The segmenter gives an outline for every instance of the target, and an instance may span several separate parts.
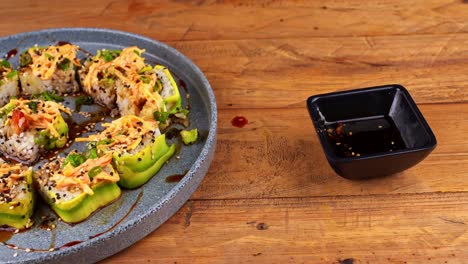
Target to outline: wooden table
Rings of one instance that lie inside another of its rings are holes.
[[[310,1],[224,1],[204,0],[159,2],[145,1],[56,1],[52,5],[17,0],[0,3],[0,36],[52,27],[103,27],[138,33],[168,43],[188,56],[202,69],[211,83],[217,99],[219,112],[219,131],[217,153],[208,174],[198,190],[179,212],[152,234],[103,263],[159,262],[164,263],[263,263],[467,263],[468,256],[468,6],[465,1],[389,1],[376,0]],[[327,164],[305,107],[305,99],[313,94],[399,82],[408,88],[438,138],[438,147],[425,161],[404,172],[390,177],[365,181],[350,181],[337,176]],[[234,116],[245,116],[249,122],[244,128],[233,127],[230,122]]]

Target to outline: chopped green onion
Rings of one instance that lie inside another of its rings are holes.
[[[82,95],[77,98],[75,102],[75,107],[77,111],[80,111],[82,105],[92,105],[94,103],[94,99],[90,96],[86,96]]]
[[[5,76],[9,79],[10,79],[17,75],[18,74],[17,70],[14,70],[12,71]]]
[[[98,142],[97,145],[107,145],[113,142],[115,140],[107,138],[105,139],[104,139]]]
[[[133,50],[133,52],[139,56],[140,56],[140,54],[138,50]]]
[[[32,58],[30,54],[29,55],[28,51],[25,51],[20,54],[20,66],[23,67],[24,67],[32,63]]]
[[[169,113],[167,112],[163,112],[155,111],[153,115],[154,115],[154,119],[157,121],[158,121],[163,124],[166,124],[166,122],[169,116]]]
[[[127,131],[128,130],[124,129],[122,130],[118,133],[116,134],[118,135],[122,135],[126,133]]]
[[[140,80],[144,82],[142,83],[149,84],[150,82],[150,80],[148,76],[142,75],[144,76],[140,76]]]
[[[115,79],[110,78],[106,78],[101,80],[100,79],[99,83],[101,86],[112,87],[115,81],[113,80]]]
[[[102,167],[100,166],[97,166],[93,167],[93,168],[89,170],[88,175],[91,179],[92,178],[96,176],[103,171]]]
[[[57,67],[60,69],[65,71],[68,70],[70,62],[71,61],[67,58],[63,59],[59,64],[57,61]]]
[[[162,80],[157,79],[155,85],[154,84],[153,90],[154,92],[158,92],[162,90],[163,86],[162,82],[160,81]]]
[[[1,60],[0,62],[0,66],[6,68],[11,68],[11,67],[10,63],[6,60]]]
[[[102,58],[107,62],[109,62],[113,60],[118,57],[121,53],[121,51],[119,50],[99,50],[97,56]]]
[[[141,74],[148,71],[152,70],[152,67],[149,65],[147,65],[145,66],[137,72],[139,73],[140,74]]]
[[[60,102],[64,101],[63,97],[61,97],[55,94],[55,92],[52,92],[46,91],[44,92],[39,94],[35,94],[31,96],[32,99],[41,98],[46,101],[53,101]]]
[[[63,167],[64,167],[69,163],[74,167],[76,167],[80,165],[86,161],[86,158],[81,154],[70,154],[65,160],[62,166]]]
[[[44,54],[45,56],[46,57],[50,60],[54,59],[54,56],[50,55],[52,54],[46,53]]]
[[[98,157],[97,153],[97,149],[96,148],[92,148],[88,151],[87,151],[86,155],[88,159],[94,159]]]
[[[32,110],[33,113],[37,113],[37,108],[38,102],[36,101],[31,101],[28,103],[28,107]]]

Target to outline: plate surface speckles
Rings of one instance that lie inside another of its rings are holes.
[[[12,236],[6,243],[14,245],[24,249],[28,248],[46,250],[52,247],[61,249],[51,252],[29,252],[19,249],[11,249],[4,245],[0,245],[0,262],[5,263],[25,262],[72,263],[84,263],[95,262],[114,254],[136,242],[156,229],[179,209],[196,189],[205,175],[213,158],[216,142],[217,113],[214,95],[209,83],[201,71],[188,59],[173,48],[152,39],[129,33],[105,29],[83,28],[63,28],[24,33],[0,38],[0,54],[4,54],[13,49],[17,49],[19,53],[33,45],[52,45],[60,41],[66,41],[78,45],[85,50],[95,54],[97,49],[118,49],[135,45],[146,50],[144,56],[149,64],[159,63],[168,67],[170,71],[183,81],[190,96],[190,128],[199,128],[201,139],[193,146],[182,146],[179,153],[180,159],[173,158],[162,168],[160,172],[141,188],[123,191],[122,197],[111,205],[100,210],[84,222],[71,226],[55,219],[56,229],[51,231],[38,227],[42,216],[55,216],[42,202],[37,209],[34,218],[36,223],[32,229]],[[186,173],[185,177],[178,183],[168,183],[164,181],[167,176]],[[9,60],[15,68],[18,64],[18,55]],[[89,238],[107,230],[109,231],[97,237]],[[72,246],[61,247],[68,244]],[[181,93],[185,94],[182,88]],[[16,251],[17,256],[13,257]]]

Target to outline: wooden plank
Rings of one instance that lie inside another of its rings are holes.
[[[243,30],[242,23],[252,17],[261,21],[258,16],[270,14],[269,12],[252,12],[262,6],[252,3],[236,8],[234,3],[201,2],[199,7],[193,8],[194,3],[166,2],[155,4],[143,1],[99,1],[95,3],[78,2],[51,9],[46,5],[37,5],[32,2],[24,3],[3,2],[0,6],[0,14],[23,21],[13,27],[7,23],[0,25],[0,34],[4,35],[24,31],[31,31],[40,27],[89,26],[99,26],[125,30],[146,35],[153,38],[166,41],[192,59],[205,72],[213,87],[221,108],[265,108],[302,107],[306,98],[313,94],[392,83],[401,83],[408,88],[418,103],[468,102],[468,78],[464,71],[468,63],[468,34],[463,34],[464,28],[459,31],[443,31],[425,26],[431,32],[417,31],[389,35],[368,32],[361,37],[351,34],[353,27],[343,27],[336,18],[330,24],[330,17],[313,15],[304,17],[301,23],[305,28],[287,25],[288,31],[272,26],[278,32],[303,31],[311,27],[307,20],[318,18],[326,20],[333,35],[310,36],[306,34],[286,36],[271,34],[262,37],[263,30],[251,31],[250,35],[238,38],[253,37],[257,39],[206,41],[181,41],[181,35],[186,35],[187,39],[224,39],[210,34],[217,34],[215,29],[192,30],[204,36],[190,38],[191,32],[187,33],[191,18],[198,23],[207,23],[213,27],[222,28],[221,32],[231,32],[221,21],[231,20]],[[430,14],[432,19],[426,23],[435,23],[436,18],[451,19],[446,23],[438,23],[442,28],[461,19],[468,14],[460,3],[436,1],[424,1],[424,6],[418,6],[419,1],[395,6],[392,2],[371,1],[363,3],[357,1],[345,4],[350,7],[340,13],[365,11],[387,18],[384,13],[394,9],[413,14],[401,21],[416,19],[418,25],[424,24],[421,20],[424,14]],[[272,10],[294,14],[293,10],[320,10],[325,4],[312,1],[298,3],[292,2],[265,3],[261,10]],[[379,32],[384,33],[395,25],[400,30],[407,29],[400,24],[380,19],[382,24]],[[22,19],[25,14],[35,13],[35,19]],[[368,29],[368,25],[356,23],[361,30]],[[246,12],[233,19],[236,11]],[[334,34],[340,30],[346,30],[347,34]],[[355,20],[368,17],[352,15]],[[156,28],[152,28],[148,20],[153,20]],[[436,16],[441,12],[449,15]],[[330,5],[341,5],[333,1]],[[93,7],[88,10],[82,7]]]
[[[272,1],[268,0],[252,1],[229,0],[221,1],[208,0],[178,1],[160,1],[156,2],[148,0],[116,1],[112,0],[98,1],[85,0],[81,1],[53,1],[48,4],[40,4],[34,1],[22,0],[18,1],[2,1],[0,8],[0,15],[15,22],[14,27],[9,23],[1,23],[0,28],[1,35],[40,29],[46,27],[77,27],[75,26],[113,28],[147,35],[160,40],[168,40],[272,38],[323,36],[362,36],[468,32],[465,26],[468,13],[463,1],[444,0],[382,1],[375,0],[369,1],[350,0],[344,1]]]
[[[215,157],[207,176],[193,197],[197,199],[225,199],[314,196],[331,195],[375,194],[463,191],[468,189],[468,182],[466,178],[468,170],[468,104],[433,104],[420,107],[438,139],[438,145],[435,151],[425,160],[413,168],[394,176],[364,181],[351,181],[340,177],[333,172],[326,160],[305,107],[300,109],[225,110],[219,112],[219,123],[218,144]],[[234,116],[244,116],[249,120],[249,124],[243,128],[233,127],[230,122]]]
[[[468,193],[432,193],[424,194],[327,197],[308,198],[190,201],[172,218],[152,234],[128,249],[110,258],[102,263],[150,262],[155,259],[164,263],[329,263],[461,263],[468,259],[468,235],[467,228]],[[355,261],[342,262],[347,259]]]
[[[169,42],[176,48],[188,56],[205,72],[215,92],[220,108],[264,108],[303,107],[305,99],[312,95],[340,90],[398,83],[407,87],[417,103],[468,102],[468,77],[463,71],[468,65],[468,33],[456,35],[432,35],[332,38],[309,38],[258,40]]]

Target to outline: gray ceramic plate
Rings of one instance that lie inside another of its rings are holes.
[[[145,186],[135,190],[124,191],[119,200],[95,213],[88,220],[72,226],[56,220],[57,217],[42,202],[38,207],[34,217],[36,225],[31,229],[12,236],[0,246],[0,262],[12,262],[85,263],[94,262],[107,257],[129,246],[149,234],[169,218],[185,203],[201,182],[208,169],[213,157],[216,141],[217,112],[215,98],[207,80],[199,68],[183,55],[169,46],[148,38],[124,32],[103,29],[81,28],[66,28],[39,31],[9,36],[0,39],[0,54],[5,54],[14,49],[20,52],[34,45],[50,45],[62,41],[71,42],[92,53],[99,49],[120,49],[124,47],[135,45],[147,50],[144,56],[150,64],[158,63],[167,66],[177,77],[180,85],[187,87],[180,92],[184,94],[186,90],[190,95],[190,128],[195,127],[200,131],[201,138],[196,144],[189,146],[182,146],[177,154],[181,159],[172,158]],[[173,183],[166,182],[166,176],[185,174],[181,181]],[[41,227],[40,223],[50,225],[55,224],[56,228],[51,230]],[[44,223],[43,216],[55,219],[50,223]],[[16,68],[18,56],[9,60]],[[70,148],[81,148],[77,143]],[[176,138],[172,143],[181,145]],[[53,247],[55,251],[47,251]],[[11,249],[13,245],[19,247]]]

